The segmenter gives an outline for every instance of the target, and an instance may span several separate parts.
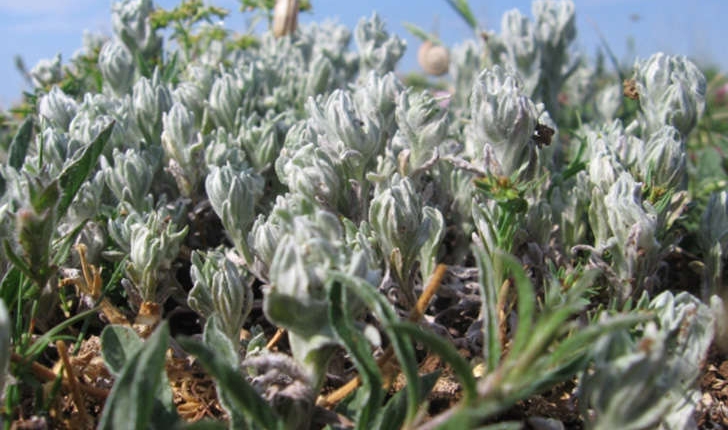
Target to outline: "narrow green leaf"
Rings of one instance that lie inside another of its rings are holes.
[[[454,372],[460,380],[465,391],[466,401],[477,399],[477,384],[472,372],[470,365],[458,352],[453,345],[449,343],[443,338],[422,329],[417,325],[407,321],[395,323],[393,328],[398,331],[402,331],[424,345],[437,354],[445,361],[450,364]]]
[[[98,312],[98,308],[92,308],[67,319],[52,328],[36,339],[30,347],[23,352],[24,356],[33,358],[42,352],[58,333],[70,326]]]
[[[176,50],[172,55],[171,59],[164,66],[161,78],[162,82],[171,83],[175,80],[179,71],[178,68],[178,60],[179,54]]]
[[[420,397],[419,378],[417,374],[417,363],[414,348],[408,337],[394,329],[393,325],[399,319],[387,299],[376,290],[372,285],[360,278],[336,271],[329,271],[329,279],[333,282],[340,282],[359,297],[374,313],[382,322],[384,329],[390,340],[392,347],[399,362],[401,370],[407,381],[406,389],[408,393],[407,402],[407,420],[413,419],[420,405]]]
[[[59,218],[63,216],[81,186],[95,167],[98,159],[113,130],[116,121],[112,121],[83,151],[82,155],[70,165],[65,168],[59,177],[59,182],[62,189],[62,193],[58,208],[58,214]]]
[[[18,170],[22,167],[25,159],[30,142],[33,128],[33,116],[28,116],[19,128],[12,141],[9,147],[8,165]]]
[[[4,276],[0,285],[0,297],[9,309],[14,309],[16,301],[19,295],[18,291],[24,288],[21,284],[23,281],[23,273],[17,267],[13,266],[7,272]]]
[[[449,5],[460,15],[473,30],[475,30],[478,28],[478,24],[472,11],[467,1],[468,0],[446,0]]]
[[[382,430],[396,430],[402,428],[406,417],[407,397],[407,391],[401,390],[395,394],[379,412],[371,428]],[[441,371],[437,371],[424,375],[420,379],[420,384],[421,390],[420,395],[423,399],[429,394],[436,383],[440,375]]]
[[[477,257],[477,261],[479,272],[479,284],[482,301],[483,328],[484,344],[483,353],[488,372],[492,372],[498,365],[500,361],[502,351],[499,339],[499,326],[497,305],[498,295],[496,288],[495,273],[490,257],[486,251],[482,246],[477,246],[474,251]]]
[[[430,41],[434,44],[441,45],[442,43],[437,37],[427,32],[420,27],[416,25],[411,23],[406,22],[402,24],[405,28],[407,30],[420,40],[425,41]]]
[[[53,251],[52,264],[59,265],[64,261],[66,261],[79,233],[83,230],[88,220],[84,220],[63,237],[54,242],[52,246]]]
[[[272,409],[258,394],[255,390],[243,377],[237,369],[230,366],[221,358],[217,356],[216,352],[204,344],[191,338],[179,338],[178,343],[189,353],[197,357],[200,363],[211,375],[216,381],[218,386],[225,392],[229,394],[229,399],[235,402],[236,407],[243,411],[255,423],[265,429],[272,429],[281,428],[280,421]]]
[[[212,350],[216,352],[216,356],[224,361],[229,367],[236,368],[239,363],[239,355],[234,343],[223,331],[218,314],[213,313],[206,321],[203,333],[203,340],[205,345]],[[231,397],[231,393],[227,391],[217,384],[217,391],[220,403],[229,415],[230,423],[230,428],[242,428],[247,427],[245,414],[244,410],[238,408]]]
[[[533,285],[518,261],[513,257],[502,253],[496,258],[502,258],[507,272],[511,274],[517,292],[518,320],[517,327],[512,346],[509,354],[518,355],[522,349],[526,347],[532,337],[535,312],[535,294]]]
[[[29,278],[35,279],[35,277],[27,263],[15,253],[10,244],[8,240],[3,240],[3,248],[7,258],[13,265],[16,269]]]
[[[329,299],[331,304],[329,308],[329,319],[337,323],[331,325],[339,341],[343,344],[349,353],[359,373],[362,383],[360,390],[364,390],[363,404],[357,415],[356,424],[356,429],[366,429],[370,427],[371,421],[376,415],[384,399],[384,392],[382,388],[382,377],[376,362],[372,356],[369,344],[362,334],[354,327],[354,323],[347,309],[347,292],[339,282],[332,282],[329,287]]]
[[[118,377],[120,373],[133,356],[140,350],[144,343],[134,330],[129,327],[118,325],[107,325],[101,333],[102,356],[107,367],[114,376]]]
[[[646,322],[652,320],[654,316],[648,313],[642,313],[638,314],[625,314],[612,317],[605,321],[590,325],[581,329],[561,342],[550,355],[550,361],[553,363],[558,363],[569,359],[580,351],[588,350],[598,338],[616,330],[629,329],[640,323]]]
[[[160,402],[156,397],[164,371],[165,355],[168,345],[169,331],[166,320],[155,330],[140,349],[133,354],[124,366],[119,376],[116,380],[107,400],[98,427],[100,429],[115,429],[124,428],[141,430],[149,428],[153,418],[152,415],[155,410],[155,403]]]

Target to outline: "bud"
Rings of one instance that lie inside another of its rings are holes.
[[[171,108],[172,104],[172,98],[170,90],[163,84],[159,82],[159,73],[157,68],[151,81],[146,78],[141,78],[133,87],[132,103],[138,126],[148,144],[153,145],[161,145],[162,122],[163,114]]]
[[[395,114],[396,120],[399,127],[397,133],[406,144],[407,148],[410,152],[408,162],[409,168],[406,173],[413,171],[422,166],[435,155],[438,147],[447,137],[449,123],[446,110],[427,92],[417,94],[407,91],[400,95]]]
[[[150,15],[154,10],[154,6],[152,0],[127,0],[129,1],[114,2],[112,5],[112,25],[114,33],[119,37],[132,53],[137,52],[146,58],[151,58],[157,56],[161,56],[160,52],[162,45],[162,39],[158,37],[151,24]]]
[[[635,79],[639,95],[640,107],[647,134],[657,131],[664,125],[672,125],[685,137],[696,125],[704,109],[706,89],[706,81],[704,76],[694,64],[682,56],[673,57],[659,52],[643,62],[636,62],[635,67]]]
[[[115,39],[106,42],[100,52],[98,60],[98,67],[106,83],[110,86],[114,93],[120,96],[128,93],[131,89],[134,81],[135,73],[135,69],[134,60],[131,54],[125,46]]]
[[[215,250],[205,252],[203,261],[203,254],[198,251],[192,252],[190,274],[193,286],[188,295],[188,305],[203,318],[209,319],[213,314],[217,314],[223,330],[233,343],[237,345],[240,329],[252,308],[253,300],[253,293],[248,282],[244,279],[245,271],[234,264],[219,251]]]
[[[155,170],[148,154],[128,148],[124,153],[114,147],[112,157],[114,161],[114,166],[105,165],[104,170],[106,184],[119,202],[126,201],[135,209],[143,212],[150,209],[151,202],[147,197],[153,181]]]
[[[430,207],[423,207],[420,194],[414,189],[414,185],[409,178],[402,178],[395,174],[389,187],[385,189],[372,200],[369,212],[369,222],[388,265],[400,281],[400,285],[405,299],[410,305],[414,303],[414,294],[411,283],[407,281],[412,275],[411,271],[418,257],[419,252],[428,240],[436,238],[431,247],[436,247],[439,243],[442,233],[444,222],[442,215],[438,210]],[[431,251],[430,258],[434,255]]]
[[[205,188],[213,209],[220,218],[225,230],[229,234],[236,249],[246,260],[250,264],[252,264],[252,255],[249,248],[247,236],[255,215],[255,205],[263,191],[262,179],[244,170],[236,173],[230,165],[226,165],[220,168],[213,165],[205,181]]]
[[[687,176],[686,167],[686,151],[685,144],[681,137],[679,132],[673,126],[665,126],[653,134],[646,143],[645,156],[642,168],[645,173],[650,172],[651,181],[653,186],[661,188],[665,190],[676,190],[685,189]]]
[[[472,121],[466,133],[471,147],[484,147],[484,159],[493,174],[510,177],[516,174],[522,179],[530,179],[536,171],[537,155],[535,145],[531,140],[537,121],[537,111],[532,101],[521,93],[520,84],[515,76],[496,65],[492,70],[485,70],[474,84],[471,99],[471,111]]]
[[[374,13],[370,19],[362,18],[358,23],[355,30],[355,41],[360,54],[360,74],[364,74],[371,70],[375,70],[378,74],[383,75],[394,70],[397,63],[404,53],[406,46],[406,42],[399,38],[397,35],[391,36],[385,30],[384,23],[378,14]]]
[[[233,76],[227,73],[215,80],[212,86],[209,98],[209,113],[211,118],[218,127],[222,127],[231,132],[236,130],[236,122],[237,112],[242,103],[242,93],[241,89]]]
[[[57,54],[52,60],[44,59],[40,60],[30,71],[30,76],[34,86],[41,88],[49,86],[60,82],[63,76],[61,64],[61,55]]]
[[[177,102],[172,107],[168,113],[164,113],[162,118],[163,130],[160,141],[169,160],[169,166],[168,170],[176,180],[178,188],[183,196],[190,197],[196,192],[202,172],[202,158],[201,153],[204,143],[200,134],[196,132],[194,115],[181,104]]]
[[[55,85],[49,93],[43,96],[38,104],[39,115],[47,119],[57,128],[63,131],[66,131],[78,109],[78,105],[75,100],[68,96]]]

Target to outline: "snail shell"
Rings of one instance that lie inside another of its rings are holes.
[[[446,74],[448,71],[450,59],[449,52],[447,48],[441,45],[436,45],[428,40],[423,42],[418,51],[418,62],[426,73],[435,76],[440,76]]]
[[[275,37],[281,37],[294,32],[297,25],[297,18],[299,10],[299,0],[276,0],[273,12],[272,30]]]

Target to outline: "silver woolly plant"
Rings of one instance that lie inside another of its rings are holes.
[[[161,291],[159,287],[178,255],[180,246],[188,231],[188,226],[180,229],[173,223],[165,220],[163,215],[156,211],[151,211],[145,220],[139,219],[131,223],[126,231],[129,248],[129,259],[125,268],[125,273],[131,283],[132,295],[138,297],[141,302],[163,303],[171,292],[169,286],[163,285]]]
[[[528,180],[533,178],[537,169],[537,146],[532,138],[538,119],[536,107],[529,97],[523,94],[519,80],[516,75],[499,66],[485,70],[474,84],[470,101],[471,105],[471,122],[466,128],[466,150],[468,154],[484,163],[486,170],[495,175],[522,180]]]
[[[204,161],[207,166],[216,166],[221,167],[228,164],[237,170],[241,170],[250,168],[245,151],[240,147],[239,142],[233,135],[222,128],[218,128],[217,130],[212,132],[205,136]]]
[[[49,93],[43,96],[40,100],[38,107],[38,112],[40,116],[48,120],[56,128],[62,131],[66,131],[78,109],[78,103],[72,98],[68,96],[58,87],[54,86]]]
[[[112,4],[112,27],[115,33],[132,53],[140,55],[146,58],[151,58],[159,55],[161,50],[163,41],[156,33],[151,24],[150,15],[154,10],[154,3],[150,0],[124,0]]]
[[[131,53],[126,46],[116,39],[112,39],[104,44],[99,54],[98,65],[99,70],[104,79],[104,84],[115,94],[121,96],[130,92],[134,83],[135,73],[135,67],[134,60]]]
[[[428,93],[413,94],[409,92],[403,92],[399,97],[395,114],[398,130],[394,136],[392,146],[398,146],[400,150],[398,154],[399,170],[401,175],[414,176],[419,172],[432,166],[439,156],[438,148],[444,141],[447,136],[449,123],[446,110],[440,106],[437,100]]]
[[[219,250],[211,250],[204,253],[197,251],[192,252],[190,274],[193,286],[188,295],[187,302],[191,309],[207,320],[214,314],[217,315],[218,321],[222,330],[234,344],[238,344],[239,340],[240,330],[252,308],[253,302],[253,292],[245,270],[231,261]]]
[[[655,209],[648,203],[643,201],[641,193],[641,185],[635,181],[629,173],[622,172],[606,193],[601,188],[595,187],[592,192],[592,203],[589,209],[589,219],[595,238],[594,251],[592,255],[602,262],[608,262],[610,269],[600,264],[601,268],[606,269],[611,282],[621,300],[625,300],[635,292],[649,291],[656,286],[656,275],[663,249],[658,239],[658,216]]]
[[[359,51],[360,59],[360,73],[365,74],[371,70],[376,71],[378,74],[383,75],[394,70],[396,64],[404,53],[407,43],[395,35],[391,37],[385,29],[385,25],[378,14],[374,13],[369,19],[363,18],[359,21],[354,32],[354,37]]]
[[[318,140],[319,145],[326,150],[332,157],[336,157],[343,168],[342,173],[351,179],[361,182],[366,171],[372,167],[375,158],[382,149],[383,143],[380,139],[380,130],[375,120],[359,111],[350,91],[336,90],[326,99],[310,100],[307,104],[307,110],[311,117],[312,127],[324,136]]]
[[[177,101],[168,112],[163,113],[162,119],[163,129],[161,136],[161,143],[167,158],[167,170],[174,178],[182,196],[190,197],[198,193],[199,183],[204,173],[204,167],[202,161],[202,153],[204,142],[201,133],[196,131],[194,114]]]
[[[361,84],[356,86],[353,96],[355,105],[360,112],[376,125],[379,132],[380,141],[385,142],[389,140],[394,134],[396,130],[396,120],[393,115],[398,102],[398,97],[404,90],[404,86],[394,73],[388,73],[382,76],[372,71],[367,74],[365,79]]]
[[[63,74],[61,63],[61,55],[57,54],[53,59],[41,59],[29,72],[32,83],[36,87],[42,88],[60,82],[62,78]]]
[[[328,303],[326,287],[327,274],[329,270],[340,270],[363,279],[375,286],[379,283],[380,273],[369,268],[375,265],[367,259],[367,253],[350,249],[346,244],[344,230],[337,216],[325,210],[316,209],[309,215],[297,215],[279,213],[279,217],[284,223],[269,269],[269,285],[264,291],[263,309],[267,318],[275,324],[289,330],[289,340],[294,358],[306,369],[315,394],[320,389],[329,359],[337,344],[331,325],[336,322],[328,320]],[[350,302],[349,312],[355,314],[362,309],[360,304]]]
[[[163,126],[163,116],[172,106],[173,102],[171,93],[166,84],[162,83],[159,73],[159,69],[156,69],[151,80],[143,77],[134,84],[132,95],[132,107],[139,128],[147,143],[151,145],[160,145]]]
[[[676,128],[682,136],[687,136],[696,125],[704,110],[706,87],[706,81],[704,76],[697,66],[682,56],[672,56],[661,53],[657,53],[646,60],[636,62],[634,78],[639,98],[642,126],[646,137],[659,130],[664,125],[670,125]]]
[[[499,64],[518,72],[524,83],[524,92],[538,102],[544,103],[548,111],[555,115],[559,111],[558,95],[567,79],[577,70],[579,63],[578,58],[572,58],[570,48],[576,36],[575,9],[573,2],[565,1],[542,0],[533,2],[532,7],[533,21],[529,20],[516,10],[509,11],[502,17],[500,34],[489,34],[486,65],[491,66]]]
[[[580,407],[587,418],[587,428],[596,429],[623,428],[627,429],[660,428],[682,429],[696,427],[693,413],[702,396],[695,384],[700,372],[701,363],[705,360],[714,335],[712,316],[708,307],[690,294],[684,292],[675,296],[670,292],[663,292],[652,300],[644,310],[654,313],[655,320],[642,325],[636,335],[621,330],[604,336],[597,340],[592,352],[594,365],[583,373],[579,386]]]
[[[373,198],[369,211],[369,222],[377,244],[389,270],[399,287],[400,298],[407,309],[415,304],[414,276],[415,262],[420,261],[421,279],[428,279],[433,269],[439,245],[444,233],[444,218],[438,209],[424,205],[421,196],[410,179],[395,174],[387,188]]]
[[[205,181],[205,188],[211,204],[220,219],[236,250],[244,259],[250,268],[253,263],[253,257],[248,240],[248,232],[255,218],[255,206],[263,191],[263,184],[261,178],[248,170],[237,170],[228,164],[221,167],[211,166],[210,171]]]
[[[267,111],[266,115],[263,119],[255,112],[243,120],[238,131],[238,140],[248,159],[256,171],[260,173],[269,169],[274,163],[283,144],[291,115],[290,112],[284,112],[276,115],[273,111]]]
[[[226,73],[214,80],[211,88],[208,102],[206,104],[208,113],[213,122],[219,127],[222,127],[231,133],[236,129],[236,124],[237,112],[243,101],[243,97],[241,85],[237,82],[234,76],[228,73]]]
[[[131,149],[122,152],[115,148],[112,154],[113,166],[104,158],[102,158],[102,170],[104,174],[106,184],[119,202],[127,202],[137,211],[143,212],[149,210],[153,207],[153,200],[149,193],[151,188],[159,158],[159,154],[154,154],[154,151],[138,151]]]
[[[710,296],[717,294],[725,300],[728,296],[723,281],[723,272],[725,256],[728,255],[728,192],[712,193],[701,218],[698,233],[699,245],[705,256],[704,261],[701,295],[703,300],[709,300]]]

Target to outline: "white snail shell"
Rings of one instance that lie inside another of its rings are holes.
[[[418,51],[418,62],[427,74],[438,76],[446,74],[448,72],[450,59],[448,49],[441,45],[436,45],[428,40],[423,42]]]
[[[294,32],[297,25],[297,18],[299,10],[299,0],[277,0],[274,7],[273,16],[272,30],[275,37],[281,37]]]

